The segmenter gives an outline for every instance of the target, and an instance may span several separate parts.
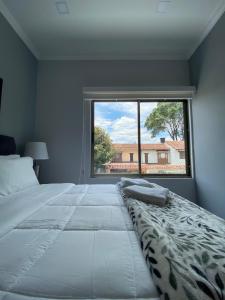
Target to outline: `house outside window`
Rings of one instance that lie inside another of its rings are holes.
[[[190,171],[188,124],[188,109],[187,100],[153,100],[111,101],[96,100],[92,102],[92,176],[116,174],[128,174],[169,176],[190,176]],[[171,110],[176,113],[170,114]]]

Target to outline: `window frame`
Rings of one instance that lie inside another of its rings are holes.
[[[189,114],[190,116],[189,107],[189,98],[181,99],[143,99],[135,99],[137,100],[132,99],[128,99],[124,100],[125,99],[107,100],[95,100],[97,99],[91,101],[91,171],[90,178],[103,177],[121,177],[121,175],[131,177],[138,177],[159,178],[192,178],[192,170],[191,159],[190,152],[191,154],[190,144],[191,146],[190,139],[190,124]],[[140,103],[149,103],[151,102],[179,102],[183,104],[183,115],[184,127],[185,155],[186,173],[184,174],[175,173],[171,174],[153,174],[155,173],[142,174],[142,170],[141,165],[142,165],[141,158],[141,138],[140,115]],[[124,173],[96,174],[94,171],[94,129],[95,103],[99,103],[102,102],[132,102],[137,103],[137,124],[138,146],[138,173],[134,173],[130,174],[128,173]]]

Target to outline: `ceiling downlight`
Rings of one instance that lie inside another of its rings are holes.
[[[68,15],[69,13],[69,9],[68,5],[66,1],[56,1],[55,3],[56,9],[59,15]]]
[[[160,14],[164,14],[167,13],[171,4],[171,1],[169,0],[162,0],[161,2],[160,0],[157,8],[157,12]]]

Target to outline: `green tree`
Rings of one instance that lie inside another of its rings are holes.
[[[99,127],[95,127],[94,130],[94,157],[95,167],[101,167],[102,165],[111,161],[113,157],[114,153],[113,147],[112,144],[110,137],[105,130]]]
[[[183,140],[184,138],[184,133],[183,110],[183,106],[181,102],[158,102],[157,107],[153,109],[152,113],[148,116],[145,122],[145,126],[151,133],[151,137],[155,137],[159,134],[165,132],[167,132],[172,139],[173,140],[179,140],[179,139]]]

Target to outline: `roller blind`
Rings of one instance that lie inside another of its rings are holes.
[[[87,87],[83,89],[84,100],[88,101],[95,100],[103,100],[107,101],[116,100],[135,100],[139,99],[143,100],[156,99],[191,99],[195,93],[196,89],[192,86],[187,86],[183,87],[166,87],[162,88],[157,87],[145,88],[147,87],[137,88],[97,88]]]

